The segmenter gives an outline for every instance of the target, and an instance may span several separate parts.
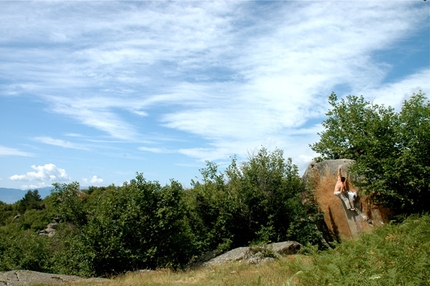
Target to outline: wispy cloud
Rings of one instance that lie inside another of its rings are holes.
[[[64,148],[78,149],[83,150],[89,150],[88,148],[82,145],[73,143],[59,139],[55,139],[50,137],[35,137],[34,140],[46,144],[57,146]]]
[[[425,93],[429,96],[430,94],[430,85],[425,80],[430,78],[430,68],[419,71],[396,82],[385,84],[379,88],[375,88],[362,90],[358,93],[365,95],[367,99],[372,101],[378,104],[383,104],[395,108],[400,109],[404,101],[410,98],[413,93],[417,93],[421,91]]]
[[[0,145],[0,157],[5,156],[20,156],[29,157],[33,157],[34,155],[30,153],[18,150],[19,149],[5,147]]]
[[[160,153],[176,152],[200,160],[224,159],[230,155],[244,153],[263,144],[286,149],[300,161],[313,155],[308,146],[316,137],[316,132],[327,108],[327,96],[337,88],[342,87],[342,93],[364,94],[386,103],[396,105],[409,91],[417,88],[428,89],[429,70],[425,68],[393,83],[385,83],[392,64],[374,56],[376,52],[387,50],[429,23],[427,11],[417,4],[409,2],[351,1],[334,2],[320,1],[293,2],[283,1],[208,1],[130,2],[126,4],[110,2],[41,2],[22,5],[2,2],[0,51],[2,63],[0,73],[4,82],[0,87],[5,95],[33,94],[44,103],[48,111],[68,117],[115,140],[140,144],[156,129],[163,128],[167,136],[181,138],[181,134],[192,135],[199,140],[189,140],[186,147],[168,146],[135,147],[145,152]],[[85,149],[82,145],[48,137],[37,137],[37,141],[66,148]]]
[[[174,153],[177,151],[166,149],[166,148],[148,147],[146,147],[142,146],[138,148],[138,149],[145,152],[156,153],[160,153],[158,154],[165,153]]]

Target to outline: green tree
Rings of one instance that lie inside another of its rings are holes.
[[[286,160],[283,156],[283,151],[278,149],[271,152],[262,147],[257,154],[250,154],[249,160],[238,166],[235,159],[226,171],[230,193],[234,193],[238,203],[237,222],[235,236],[235,240],[242,245],[248,242],[258,242],[280,241],[294,239],[302,243],[315,242],[315,238],[308,237],[305,241],[304,236],[298,235],[297,229],[291,228],[301,222],[302,226],[308,225],[315,230],[310,236],[319,235],[312,220],[306,220],[316,214],[316,209],[309,208],[302,203],[301,196],[305,191],[305,187],[299,175],[297,166],[293,164],[290,158]]]
[[[35,209],[40,209],[42,208],[41,203],[42,199],[37,189],[32,191],[30,189],[24,196],[21,200],[18,201],[18,205],[17,208],[19,213],[23,214],[26,210]]]
[[[262,147],[257,154],[250,155],[249,160],[239,165],[235,157],[223,174],[218,172],[216,164],[208,162],[207,167],[201,170],[203,182],[193,182],[194,187],[190,193],[192,209],[197,213],[197,228],[201,230],[199,237],[209,249],[217,248],[221,250],[257,243],[290,239],[298,239],[301,243],[316,242],[321,236],[315,224],[314,215],[318,213],[315,208],[309,208],[303,204],[300,195],[306,190],[299,176],[297,167],[292,163],[291,159],[284,160],[282,150],[269,151]],[[308,224],[313,231],[307,237],[299,233],[299,228]]]
[[[311,145],[312,149],[321,155],[318,160],[344,158],[357,160],[351,169],[356,184],[372,195],[375,200],[385,205],[396,212],[412,213],[430,210],[427,202],[429,198],[430,176],[429,146],[430,138],[430,104],[422,92],[412,95],[410,99],[405,101],[400,112],[396,112],[393,108],[375,104],[365,100],[363,96],[349,96],[339,101],[336,95],[332,93],[329,98],[329,104],[333,107],[327,113],[328,118],[322,123],[325,129],[320,135],[320,141]]]
[[[192,211],[190,213],[191,226],[197,238],[199,252],[203,252],[215,250],[224,251],[231,248],[234,237],[232,229],[233,225],[233,220],[238,217],[234,215],[236,214],[237,206],[235,198],[231,192],[226,188],[225,174],[218,172],[218,166],[213,162],[208,161],[205,168],[200,169],[202,176],[202,182],[192,180],[192,188],[187,194],[188,204]]]
[[[54,188],[51,192],[51,196],[53,197],[54,205],[58,213],[59,218],[63,221],[71,223],[79,227],[84,226],[87,222],[87,211],[85,208],[85,202],[87,198],[86,194],[80,191],[80,186],[78,182],[73,182],[69,184],[61,184],[57,183],[53,184]]]
[[[0,226],[7,224],[13,217],[16,213],[14,210],[13,205],[5,203],[1,201],[0,202]]]
[[[185,266],[194,254],[194,245],[186,217],[186,209],[183,198],[183,186],[174,180],[164,187],[157,182],[146,181],[141,173],[134,179],[122,186],[109,186],[101,191],[93,189],[89,198],[85,200],[84,213],[86,218],[82,219],[69,215],[69,210],[75,209],[76,203],[62,205],[63,199],[60,205],[64,211],[63,218],[76,226],[76,222],[85,222],[76,229],[71,225],[60,231],[60,236],[67,238],[63,241],[58,241],[57,247],[64,255],[55,255],[56,267],[68,274],[76,274],[88,276],[97,275],[109,275],[137,269],[154,269],[160,267],[166,267],[179,268]],[[61,193],[73,193],[74,189],[70,190],[61,189]],[[74,238],[67,240],[68,235]]]

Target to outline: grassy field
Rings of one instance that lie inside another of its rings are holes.
[[[229,285],[280,285],[284,286],[305,285],[430,285],[430,215],[419,217],[410,217],[399,225],[389,224],[374,230],[371,234],[363,234],[355,240],[346,241],[327,251],[319,251],[309,247],[305,253],[280,259],[260,265],[249,265],[245,263],[235,262],[217,266],[177,272],[166,270],[132,272],[114,278],[101,285]],[[91,283],[76,283],[72,285],[91,285]]]

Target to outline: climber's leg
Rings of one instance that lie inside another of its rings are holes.
[[[351,208],[350,210],[354,211],[355,209],[355,201],[357,197],[357,196],[356,192],[348,191],[347,194],[350,204]]]
[[[349,210],[353,209],[353,208],[349,199],[348,196],[341,192],[337,191],[335,191],[334,194],[335,195],[339,197],[344,203],[347,209]]]

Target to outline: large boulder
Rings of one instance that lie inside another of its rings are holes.
[[[210,266],[222,264],[233,261],[239,261],[250,264],[258,264],[273,260],[275,258],[287,255],[295,254],[299,251],[302,246],[300,243],[293,241],[285,241],[263,245],[259,245],[248,247],[240,247],[229,251],[225,253],[215,257],[207,261],[193,265],[192,267],[201,266]]]
[[[363,195],[361,190],[352,184],[349,174],[349,167],[355,161],[346,159],[340,159],[338,160],[328,160],[320,162],[312,162],[308,167],[303,175],[303,179],[313,191],[317,203],[320,209],[324,214],[324,221],[330,233],[331,238],[338,240],[342,238],[351,238],[364,231],[369,231],[373,226],[382,225],[387,221],[389,211],[377,205],[371,204],[368,196]],[[354,202],[355,207],[355,211],[348,210],[340,198],[334,195],[334,188],[337,181],[337,174],[339,165],[342,165],[342,174],[346,179],[347,186],[351,192],[357,192],[357,197]]]

